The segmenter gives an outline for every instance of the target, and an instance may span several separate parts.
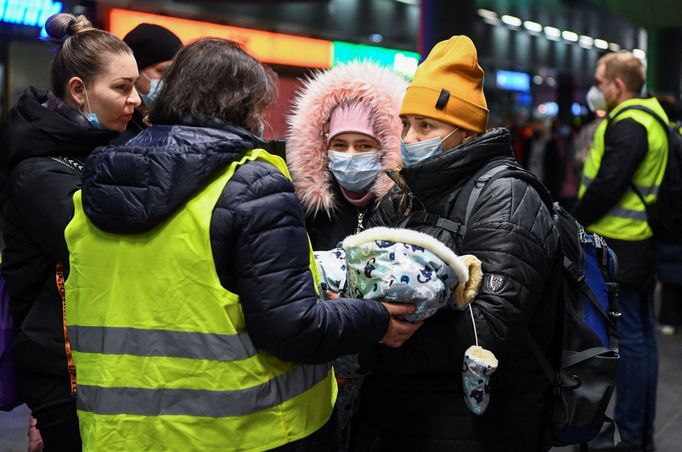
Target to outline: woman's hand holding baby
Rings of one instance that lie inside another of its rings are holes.
[[[411,304],[394,304],[381,302],[390,314],[390,319],[387,331],[380,343],[390,347],[399,347],[413,335],[422,325],[424,321],[413,323],[396,319],[397,316],[401,316],[415,312],[415,306]]]

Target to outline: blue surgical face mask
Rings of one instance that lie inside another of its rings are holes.
[[[146,94],[139,93],[142,100],[146,106],[151,106],[154,102],[160,90],[163,85],[163,80],[154,78],[150,78],[146,73],[142,72],[139,73],[149,80],[150,85],[149,92]]]
[[[328,153],[329,162],[328,167],[340,185],[346,189],[358,193],[362,193],[366,192],[375,180],[381,171],[381,156],[380,152],[372,152],[352,153],[340,152],[329,150]]]
[[[83,84],[84,93],[88,110],[89,110],[89,113],[85,114],[81,112],[85,116],[88,121],[94,128],[99,130],[104,129],[96,114],[92,110],[90,105],[86,87]]]
[[[460,128],[455,128],[452,132],[442,139],[439,137],[435,137],[431,139],[407,144],[401,139],[400,144],[402,157],[405,168],[414,165],[443,152],[442,145],[443,141]]]

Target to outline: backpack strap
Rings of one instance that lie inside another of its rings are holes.
[[[553,370],[550,364],[540,349],[535,340],[530,333],[527,325],[524,325],[523,332],[525,340],[540,366],[543,372],[555,389],[561,386],[559,379],[559,374]]]
[[[585,293],[592,304],[606,321],[607,330],[607,334],[609,338],[609,342],[610,350],[617,352],[618,350],[618,338],[617,327],[613,319],[615,317],[619,317],[621,314],[617,312],[615,306],[609,306],[610,311],[609,313],[605,312],[594,293],[586,282],[582,282],[582,291]],[[612,290],[613,285],[607,285],[607,291]],[[611,294],[607,294],[610,302],[611,300]]]
[[[507,164],[502,163],[491,168],[478,178],[474,180],[473,186],[470,194],[468,198],[465,214],[463,218],[463,233],[467,230],[465,225],[472,212],[476,202],[480,196],[483,189],[492,178],[498,173],[508,168]]]
[[[652,116],[661,126],[666,133],[669,139],[668,131],[669,133],[670,126],[661,116],[651,109],[647,107],[640,105],[633,105],[625,107],[619,111],[612,117],[608,119],[609,125],[612,121],[623,113],[630,110],[636,110],[644,112]]]
[[[500,170],[507,168],[511,161],[499,159],[487,163],[469,179],[465,183],[462,187],[455,201],[453,208],[454,217],[461,223],[461,238],[466,231],[466,224],[476,202],[485,186],[492,176],[498,172],[497,167]]]
[[[464,215],[459,217],[462,224],[461,231],[463,236],[466,231],[466,225],[478,199],[485,188],[495,181],[501,178],[510,177],[522,180],[528,183],[538,194],[544,203],[551,212],[553,203],[551,196],[546,188],[537,178],[534,174],[522,168],[513,162],[506,160],[497,160],[491,162],[484,167],[480,175],[468,182],[469,188],[465,187],[455,203],[455,212],[464,212]],[[459,199],[466,200],[466,209],[462,207],[463,202]],[[463,196],[468,192],[468,196]]]
[[[405,228],[411,220],[423,223],[446,230],[456,235],[460,234],[461,224],[447,219],[426,211],[424,210],[417,210],[412,213],[401,221],[396,227],[401,228]]]
[[[611,351],[611,350],[605,347],[594,347],[571,354],[567,356],[562,359],[562,367],[569,367],[576,364],[580,362]]]

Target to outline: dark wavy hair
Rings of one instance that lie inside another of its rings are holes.
[[[169,70],[165,75],[164,84],[155,101],[149,116],[150,123],[173,125],[187,122],[188,117],[199,124],[207,124],[216,119],[242,127],[253,133],[258,133],[263,120],[264,110],[275,102],[277,94],[277,76],[272,70],[264,66],[243,50],[238,43],[229,40],[217,38],[203,38],[188,45],[177,53]]]

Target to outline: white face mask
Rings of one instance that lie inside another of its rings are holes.
[[[589,90],[586,96],[586,100],[591,111],[594,112],[599,109],[606,110],[607,108],[607,104],[606,99],[602,91],[594,86],[592,86]]]
[[[340,185],[348,190],[358,193],[365,193],[376,179],[381,171],[381,156],[380,152],[347,153],[328,150],[328,154],[329,162],[328,167]]]

